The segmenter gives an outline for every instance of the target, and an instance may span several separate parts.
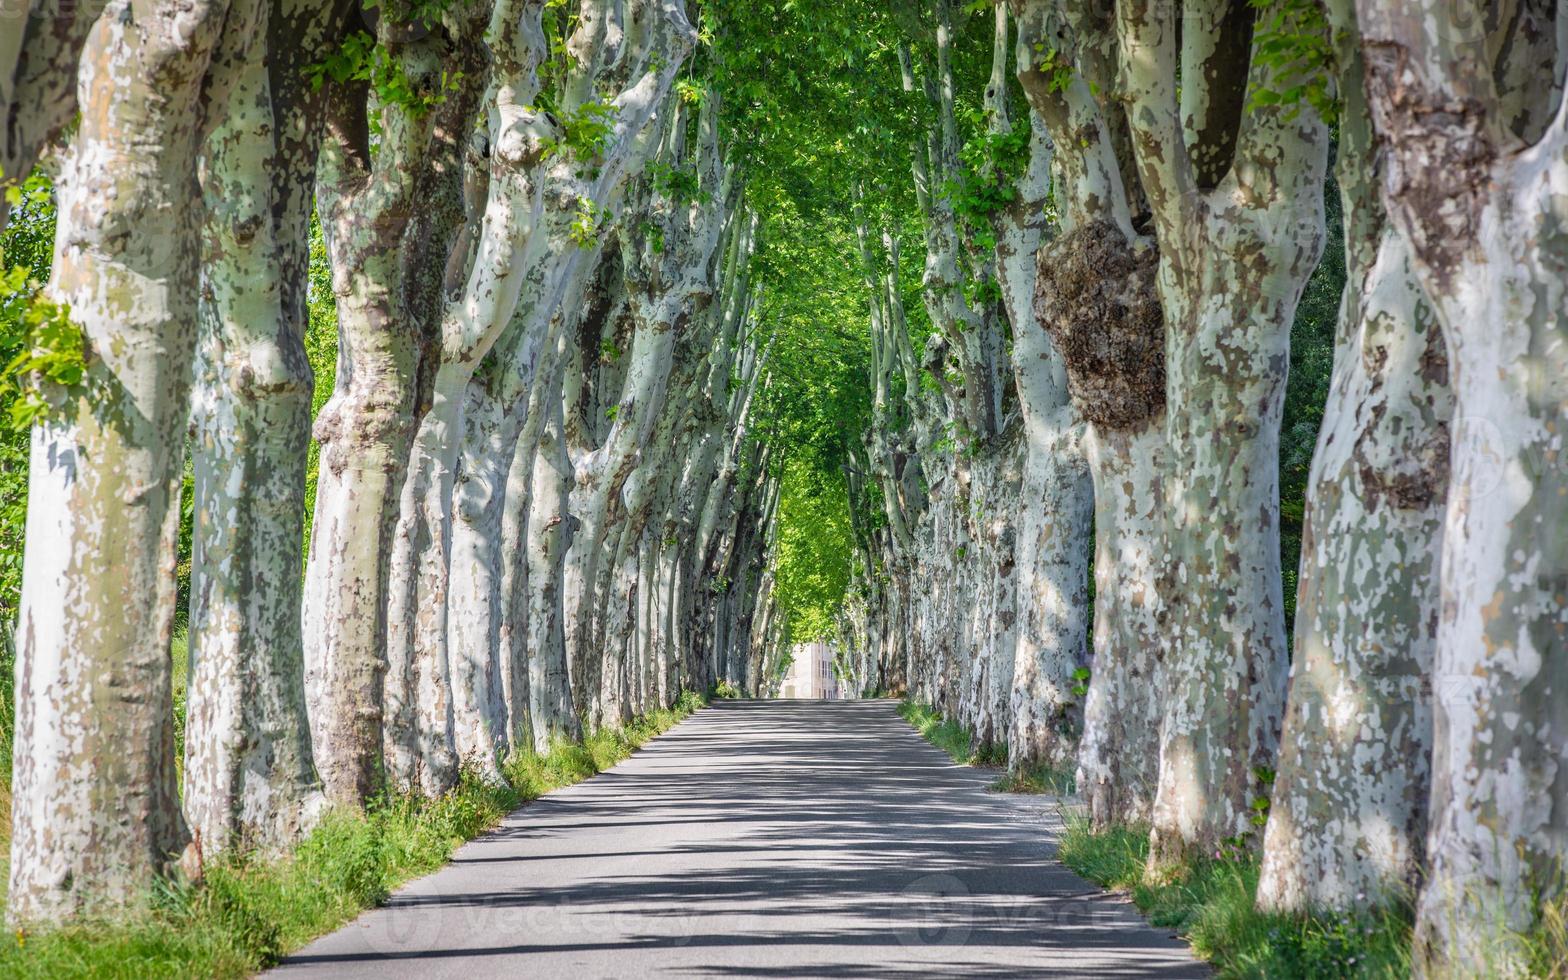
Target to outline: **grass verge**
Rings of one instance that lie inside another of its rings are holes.
[[[1105,887],[1126,892],[1155,926],[1174,930],[1190,943],[1197,954],[1212,962],[1220,977],[1296,978],[1300,977],[1403,978],[1410,974],[1411,917],[1408,909],[1397,905],[1361,915],[1341,912],[1298,916],[1260,913],[1254,905],[1259,868],[1254,856],[1193,860],[1157,886],[1143,882],[1148,843],[1147,828],[1129,827],[1092,834],[1085,818],[1070,816],[1059,847],[1058,859],[1078,874]]]
[[[954,719],[946,718],[932,705],[907,699],[899,703],[898,712],[925,739],[948,754],[953,761],[962,765],[994,766],[1005,762],[1005,749],[999,759],[995,748],[977,745],[972,733]]]
[[[1063,795],[1075,792],[1074,775],[1042,765],[1014,768],[1009,768],[1006,747],[981,743],[970,730],[954,719],[946,718],[932,705],[907,699],[899,705],[899,714],[928,741],[944,751],[958,764],[1007,770],[988,787],[996,792]]]
[[[657,710],[620,730],[595,732],[580,743],[556,741],[547,753],[516,756],[506,765],[509,786],[492,786],[466,777],[455,790],[438,799],[391,798],[377,801],[364,812],[333,813],[288,856],[269,860],[237,855],[209,865],[201,885],[164,885],[144,912],[113,920],[83,923],[36,934],[19,933],[0,945],[0,976],[99,977],[246,977],[382,901],[400,884],[441,867],[460,844],[495,825],[508,812],[550,790],[570,785],[610,767],[705,704],[700,695],[686,692],[672,709]]]
[[[1008,770],[989,787],[993,792],[1056,795],[1072,795],[1076,793],[1076,779],[1072,772],[1060,770],[1041,764],[1029,767]]]
[[[1044,765],[1030,765],[1026,767],[1007,767],[1007,746],[981,742],[975,738],[975,734],[953,718],[944,718],[936,707],[921,701],[898,701],[898,712],[925,740],[946,753],[956,764],[987,768],[1001,768],[1005,771],[987,788],[995,793],[1050,793],[1054,795],[1070,795],[1076,791],[1073,774]]]

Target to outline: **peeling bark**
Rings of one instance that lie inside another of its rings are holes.
[[[118,1],[96,22],[83,50],[78,88],[81,124],[59,184],[59,223],[50,292],[86,333],[89,398],[70,393],[51,420],[34,429],[17,664],[12,844],[8,909],[12,921],[60,920],[141,902],[189,838],[178,808],[173,765],[170,646],[175,600],[174,564],[183,448],[196,337],[199,192],[196,180],[203,80],[230,6],[224,3],[156,4],[136,12]]]
[[[1077,785],[1095,829],[1147,822],[1151,816],[1158,779],[1158,755],[1149,749],[1159,742],[1166,686],[1162,666],[1165,650],[1161,583],[1166,572],[1165,517],[1161,481],[1165,440],[1162,417],[1155,416],[1130,429],[1093,428],[1085,441],[1095,483],[1096,529],[1094,657],[1084,707],[1084,733],[1078,758]]]
[[[1568,733],[1563,690],[1568,681],[1568,607],[1563,594],[1568,572],[1568,485],[1561,462],[1568,412],[1565,271],[1568,257],[1568,121],[1560,98],[1542,98],[1542,77],[1561,78],[1557,40],[1513,52],[1528,64],[1499,71],[1479,7],[1417,0],[1393,11],[1358,2],[1369,107],[1388,165],[1381,174],[1388,216],[1409,246],[1415,273],[1435,311],[1447,343],[1455,403],[1451,474],[1442,538],[1440,610],[1433,669],[1435,731],[1427,879],[1417,913],[1415,968],[1427,976],[1466,972],[1480,964],[1502,976],[1524,971],[1523,951],[1507,937],[1533,929],[1540,902],[1561,894],[1568,841]],[[1502,110],[1522,104],[1513,89],[1531,85],[1526,119]]]
[[[486,210],[486,231],[468,288],[469,305],[455,304],[447,319],[431,407],[420,423],[402,496],[389,618],[391,680],[402,707],[390,734],[394,779],[436,794],[452,784],[464,759],[494,773],[491,746],[499,750],[506,722],[496,716],[501,701],[493,630],[480,642],[451,646],[452,555],[472,555],[487,530],[498,538],[505,504],[504,475],[513,459],[541,354],[553,341],[550,324],[571,299],[583,252],[570,233],[581,208],[602,214],[644,162],[647,142],[641,138],[696,38],[680,0],[645,0],[629,9],[603,4],[604,10],[637,23],[639,45],[624,64],[610,48],[576,65],[593,84],[617,81],[615,69],[627,67],[633,80],[610,103],[614,113],[612,134],[596,160],[578,160],[573,152],[551,152],[547,140],[561,137],[553,117],[526,107],[537,84],[532,68],[512,77],[517,90],[499,102],[516,110],[527,150],[490,178],[492,207],[503,187],[507,214]],[[493,554],[464,586],[466,596],[496,594],[504,571]],[[527,17],[528,57],[536,60],[542,52],[536,10]],[[572,44],[596,28],[592,18],[580,21]],[[504,134],[495,154],[508,157]],[[526,222],[521,219],[524,199],[531,209]]]
[[[1340,313],[1334,375],[1307,490],[1292,677],[1257,895],[1260,907],[1277,911],[1357,907],[1404,899],[1418,885],[1423,868],[1432,739],[1432,657],[1439,615],[1438,562],[1447,484],[1451,406],[1444,338],[1414,278],[1408,248],[1388,220],[1379,198],[1380,153],[1371,132],[1351,0],[1337,0],[1331,9],[1342,99],[1338,172],[1345,217],[1348,278]]]
[[[1300,294],[1322,250],[1324,217],[1321,198],[1328,133],[1313,111],[1261,106],[1242,113],[1228,169],[1208,188],[1229,138],[1224,122],[1213,118],[1196,144],[1183,126],[1194,104],[1231,104],[1226,94],[1193,92],[1212,80],[1186,75],[1178,104],[1177,63],[1193,65],[1234,42],[1220,35],[1252,28],[1199,10],[1179,27],[1176,9],[1154,0],[1130,0],[1117,6],[1121,72],[1141,185],[1152,207],[1161,260],[1159,286],[1166,323],[1167,442],[1165,490],[1170,521],[1171,571],[1167,710],[1162,730],[1160,780],[1154,809],[1149,874],[1155,878],[1189,852],[1210,853],[1227,840],[1252,836],[1251,803],[1266,792],[1264,777],[1275,766],[1287,671],[1278,535],[1278,438],[1288,360],[1289,330]],[[1301,80],[1254,58],[1247,85],[1271,87]]]
[[[385,725],[388,776],[393,784],[438,796],[456,783],[459,762],[452,727],[449,665],[445,657],[447,563],[454,472],[461,443],[463,401],[469,380],[511,318],[542,243],[533,233],[543,206],[533,171],[545,154],[545,120],[530,105],[538,91],[537,67],[544,55],[545,42],[540,24],[541,0],[498,3],[486,37],[494,59],[488,191],[481,226],[463,288],[445,309],[432,377],[431,402],[415,432],[399,500],[390,564]]]
[[[397,501],[419,407],[419,373],[446,293],[459,288],[470,245],[467,224],[476,223],[482,180],[463,183],[468,137],[486,75],[479,39],[485,8],[477,4],[439,35],[412,42],[402,41],[390,17],[380,24],[380,37],[405,76],[431,86],[443,67],[462,73],[460,83],[434,111],[377,102],[364,87],[348,84],[328,87],[326,117],[328,137],[316,178],[318,205],[333,283],[339,334],[334,392],[313,427],[321,452],[305,592],[306,679],[317,765],[329,796],[340,804],[361,805],[383,782],[383,687],[387,670],[387,605]],[[367,123],[373,116],[382,129],[373,149]]]
[[[284,310],[273,206],[274,114],[261,19],[267,11],[257,6],[243,23],[231,20],[210,72],[234,76],[205,150],[203,189],[207,206],[200,314],[202,335],[195,405],[193,557],[184,777],[184,810],[205,856],[238,845],[278,851],[312,828],[325,803],[313,764],[303,685],[299,576],[312,377],[301,334]]]
[[[1161,469],[1164,463],[1164,325],[1156,284],[1157,252],[1146,239],[1128,240],[1118,223],[1081,206],[1082,198],[1064,211],[1071,228],[1040,250],[1036,311],[1062,353],[1075,407],[1088,422],[1087,453],[1094,486],[1096,531],[1094,649],[1084,708],[1084,732],[1078,759],[1078,784],[1093,826],[1101,828],[1147,821],[1151,815],[1158,776],[1156,753],[1165,703],[1163,611],[1167,554]],[[1099,209],[1124,224],[1129,220],[1124,206]]]
[[[10,25],[0,36],[0,232],[5,229],[10,208],[3,192],[28,178],[51,142],[58,138],[77,112],[78,65],[91,28],[105,6],[104,0],[94,0],[39,6],[27,0],[0,0],[0,21]]]

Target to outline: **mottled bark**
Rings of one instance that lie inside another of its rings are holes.
[[[146,900],[157,875],[188,841],[174,780],[170,653],[175,597],[174,564],[182,457],[196,336],[199,194],[195,162],[202,134],[200,100],[206,69],[228,12],[228,3],[155,4],[136,12],[117,1],[95,25],[82,54],[77,101],[86,108],[59,186],[59,221],[50,293],[83,329],[87,347],[86,392],[65,392],[51,419],[34,429],[27,538],[17,656],[12,842],[8,910],[12,921],[62,919]]]
[[[661,454],[670,448],[655,436],[670,437],[672,430],[659,427],[673,376],[680,387],[676,353],[702,334],[693,324],[705,321],[715,288],[711,267],[725,225],[727,201],[724,191],[717,127],[717,97],[709,93],[699,123],[696,143],[688,153],[683,113],[672,110],[659,160],[670,166],[692,168],[699,177],[700,197],[686,202],[653,188],[630,208],[620,235],[621,278],[632,334],[615,403],[607,410],[614,418],[599,447],[576,463],[576,492],[582,503],[583,532],[568,559],[584,591],[574,627],[577,643],[590,642],[607,660],[597,701],[588,705],[592,718],[607,724],[630,717],[629,703],[639,682],[636,664],[625,657],[637,647],[625,634],[635,620],[633,598],[611,593],[621,565],[628,566],[622,580],[636,580],[627,536],[639,536],[653,502],[645,490]],[[589,648],[579,648],[579,660],[593,655]]]
[[[1440,610],[1433,670],[1435,732],[1427,879],[1418,910],[1415,959],[1418,972],[1430,975],[1523,973],[1523,950],[1507,936],[1534,929],[1539,902],[1561,894],[1568,843],[1568,729],[1563,692],[1568,683],[1568,612],[1562,585],[1568,578],[1568,483],[1561,461],[1568,424],[1568,303],[1563,272],[1568,256],[1568,118],[1541,80],[1563,76],[1556,30],[1544,32],[1543,44],[1496,44],[1483,4],[1414,0],[1397,9],[1357,2],[1369,103],[1386,164],[1381,177],[1389,218],[1408,244],[1416,275],[1437,314],[1448,348],[1455,403],[1452,472],[1443,531]]]
[[[928,0],[933,23],[934,57],[917,73],[909,43],[901,44],[899,52],[905,92],[923,92],[931,114],[924,140],[914,146],[912,169],[925,239],[923,298],[934,328],[945,338],[953,353],[952,369],[963,379],[952,391],[958,435],[962,440],[984,440],[1000,431],[1004,364],[996,306],[968,287],[992,283],[994,255],[970,248],[946,185],[963,182],[954,90],[952,0]]]
[[[1166,322],[1167,451],[1165,489],[1169,514],[1171,569],[1167,709],[1161,737],[1160,782],[1152,819],[1151,877],[1190,852],[1209,853],[1226,840],[1253,834],[1251,803],[1266,792],[1265,776],[1275,767],[1287,672],[1279,550],[1278,438],[1288,360],[1289,330],[1302,289],[1319,256],[1323,239],[1322,189],[1328,139],[1326,129],[1311,108],[1258,106],[1239,114],[1229,166],[1217,180],[1214,154],[1231,144],[1228,125],[1217,115],[1206,116],[1201,135],[1185,131],[1196,106],[1232,104],[1224,90],[1234,65],[1214,73],[1184,74],[1178,103],[1177,65],[1208,64],[1213,51],[1230,47],[1226,32],[1251,32],[1251,26],[1217,14],[1218,4],[1188,2],[1184,19],[1172,5],[1154,0],[1130,0],[1117,6],[1120,60],[1138,170],[1153,211],[1161,264],[1158,283]],[[1295,73],[1254,57],[1247,84],[1250,89],[1302,82]]]
[[[556,685],[566,683],[564,650],[551,647],[548,631],[538,643],[531,634],[531,576],[534,570],[530,521],[535,488],[535,467],[549,464],[540,462],[553,409],[559,404],[559,373],[565,338],[561,337],[554,351],[546,351],[546,363],[539,373],[527,409],[529,418],[517,443],[506,484],[501,534],[502,560],[497,656],[501,676],[508,744],[511,751],[548,751],[549,731],[575,728],[576,720],[568,692],[566,701],[559,700]],[[552,605],[559,630],[559,595],[546,594],[539,614],[548,616],[543,607]],[[536,706],[546,714],[543,719],[534,717]],[[559,675],[543,666],[559,664]],[[538,569],[548,579],[547,564]],[[535,682],[546,686],[535,692]]]
[[[578,520],[567,511],[572,466],[564,444],[559,396],[550,401],[533,468],[527,531],[528,601],[527,622],[530,711],[535,745],[545,749],[553,736],[571,738],[580,735],[580,724],[569,673],[563,621],[564,609],[561,592],[565,558]]]
[[[460,289],[485,188],[482,160],[471,160],[470,130],[488,74],[480,39],[487,8],[473,4],[443,30],[410,42],[391,18],[381,21],[378,37],[405,76],[426,89],[438,85],[443,70],[459,79],[435,108],[379,101],[361,84],[327,85],[327,139],[316,180],[318,207],[332,278],[338,325],[338,360],[333,394],[316,419],[314,431],[321,453],[305,591],[306,681],[318,767],[331,799],[359,805],[380,788],[383,778],[383,686],[387,669],[386,609],[397,502],[419,406],[419,368],[447,293]],[[372,120],[381,130],[373,145],[369,135]]]
[[[3,193],[28,177],[51,142],[58,138],[76,113],[78,65],[88,34],[105,5],[104,0],[39,5],[27,0],[0,0],[0,22],[6,23],[6,30],[0,33],[0,232],[6,225],[10,206]]]
[[[445,655],[447,565],[454,472],[461,443],[463,404],[469,380],[512,317],[523,285],[543,245],[534,232],[542,207],[534,170],[545,155],[546,119],[530,106],[538,92],[537,66],[544,57],[546,44],[540,22],[543,0],[498,3],[486,39],[494,60],[488,189],[481,226],[463,288],[447,306],[440,329],[429,408],[418,422],[400,495],[390,563],[385,723],[388,774],[393,784],[437,796],[455,784],[459,763],[452,729],[449,667]]]
[[[965,561],[975,576],[976,591],[972,625],[972,660],[964,694],[972,707],[961,714],[980,746],[1008,747],[1015,674],[1015,654],[1019,636],[1020,571],[1017,565],[1019,516],[1024,512],[1023,473],[1028,447],[1025,427],[1015,424],[1004,434],[987,458],[977,485],[980,495],[969,510],[970,534],[980,553]]]
[[[1017,72],[1037,125],[1054,143],[1054,198],[1061,228],[1056,239],[1030,252],[1028,329],[1014,328],[1014,355],[1025,418],[1032,421],[1030,387],[1049,393],[1054,410],[1033,424],[1043,429],[1042,451],[1063,474],[1055,482],[1076,493],[1024,518],[1039,525],[1050,519],[1054,536],[1073,563],[1058,562],[1071,577],[1053,583],[1034,605],[1035,610],[1065,610],[1081,617],[1087,608],[1085,544],[1070,537],[1073,527],[1088,535],[1091,468],[1084,467],[1083,421],[1143,429],[1161,374],[1147,372],[1148,336],[1139,347],[1140,326],[1126,299],[1138,293],[1139,263],[1130,260],[1131,206],[1138,188],[1125,153],[1125,121],[1112,102],[1115,46],[1109,11],[1091,3],[1052,4],[1046,0],[1017,0],[1012,5],[1019,24]],[[1057,725],[1073,732],[1082,717],[1081,753],[1089,753],[1088,780],[1101,779],[1103,767],[1120,765],[1118,734],[1095,730],[1106,715],[1080,711],[1073,689],[1082,686],[1078,672],[1089,660],[1083,651],[1058,641],[1050,661],[1048,693],[1035,701],[1052,707]],[[1095,670],[1114,691],[1123,682],[1119,626],[1096,616]],[[1124,574],[1134,583],[1148,570],[1103,567],[1122,553],[1107,547],[1106,536],[1116,531],[1101,515],[1096,521],[1096,576],[1115,586]],[[1105,473],[1093,474],[1095,512],[1125,510],[1116,499],[1142,499],[1150,493],[1148,486],[1107,485]],[[1041,64],[1046,47],[1074,60],[1074,71],[1065,85]],[[1071,765],[1074,741],[1057,737],[1045,759],[1056,766]],[[1130,600],[1097,584],[1097,603],[1120,604]],[[1122,439],[1108,439],[1100,458],[1114,466]],[[1157,478],[1157,470],[1124,464],[1126,477]],[[1138,620],[1128,622],[1128,636],[1137,636]],[[1153,343],[1159,343],[1157,309]]]
[[[419,781],[428,793],[452,784],[461,757],[480,757],[506,723],[494,716],[501,700],[491,630],[482,645],[465,641],[453,654],[450,570],[455,536],[464,555],[480,554],[474,543],[489,530],[499,537],[506,471],[513,459],[542,350],[551,343],[554,314],[570,302],[584,251],[573,239],[571,228],[580,213],[602,214],[644,162],[650,142],[641,138],[696,37],[680,0],[644,0],[629,9],[601,3],[593,5],[640,24],[635,51],[603,49],[574,65],[595,84],[618,82],[629,64],[639,73],[612,101],[613,125],[605,146],[592,160],[579,160],[573,151],[552,152],[543,138],[561,138],[555,116],[526,108],[532,151],[511,176],[512,194],[528,193],[533,210],[527,222],[507,228],[506,250],[488,274],[506,287],[496,292],[471,280],[469,295],[489,294],[503,301],[476,318],[470,309],[447,325],[463,324],[461,344],[443,343],[433,403],[416,436],[401,506],[389,623],[391,660],[414,711],[393,733],[395,775],[399,782]],[[474,579],[463,583],[466,596],[496,594],[503,571],[493,550]],[[580,21],[572,43],[595,28],[591,18]],[[464,500],[454,499],[460,467]],[[492,174],[491,195],[507,181]],[[529,19],[530,38],[538,28],[537,11]],[[541,37],[527,45],[536,52]],[[488,354],[485,371],[476,370]]]
[[[232,18],[211,68],[214,77],[231,76],[227,101],[214,108],[220,121],[207,140],[203,171],[206,218],[200,312],[201,350],[195,399],[193,552],[184,777],[184,811],[205,856],[238,844],[279,851],[299,838],[317,819],[325,803],[313,764],[304,696],[300,615],[303,514],[312,378],[301,335],[284,309],[273,209],[274,112],[261,22],[267,10],[256,6],[241,23]]]
[[[1036,252],[1047,230],[1046,204],[1056,152],[1042,119],[1030,108],[1029,169],[1015,181],[1013,202],[991,217],[996,237],[995,273],[1013,341],[1011,365],[1025,443],[1021,492],[1013,510],[1016,638],[1011,664],[998,663],[992,683],[1005,689],[1009,715],[1001,743],[1007,745],[1009,764],[1017,769],[1038,762],[1057,764],[1073,751],[1072,673],[1085,659],[1090,492],[1081,445],[1081,425],[1069,401],[1061,361],[1035,315]],[[1011,132],[1006,82],[1010,57],[1018,79],[1028,86],[1034,47],[1042,39],[1035,19],[1024,15],[1016,21],[1016,43],[1010,49],[1007,5],[997,5],[992,74],[985,94],[992,132]]]
[[[1343,99],[1337,172],[1344,211],[1348,280],[1342,302],[1332,383],[1308,484],[1290,692],[1266,833],[1258,902],[1265,909],[1347,908],[1407,899],[1421,878],[1427,821],[1432,728],[1432,656],[1439,616],[1438,561],[1447,484],[1451,406],[1444,339],[1412,273],[1408,248],[1386,219],[1377,187],[1380,153],[1372,138],[1351,0],[1334,2],[1336,65]]]
[[[1107,196],[1099,206],[1086,206],[1083,188],[1064,194],[1064,232],[1040,250],[1036,314],[1049,331],[1065,363],[1074,405],[1088,424],[1087,453],[1094,486],[1096,546],[1094,655],[1084,704],[1084,732],[1078,759],[1078,782],[1093,825],[1100,828],[1148,820],[1157,781],[1157,753],[1165,692],[1161,662],[1165,646],[1161,617],[1166,601],[1161,589],[1167,557],[1161,471],[1164,460],[1164,324],[1156,284],[1157,252],[1146,238],[1129,241],[1122,229],[1129,220],[1119,193]],[[1112,160],[1105,172],[1116,174]]]
[[[1161,663],[1166,649],[1161,584],[1166,571],[1165,512],[1161,483],[1165,440],[1163,417],[1156,415],[1131,428],[1093,427],[1085,440],[1095,487],[1096,556],[1095,560],[1094,655],[1084,703],[1084,731],[1077,763],[1077,788],[1086,805],[1091,824],[1096,830],[1145,822],[1151,815],[1158,778],[1159,756],[1150,749],[1158,744],[1166,690]]]

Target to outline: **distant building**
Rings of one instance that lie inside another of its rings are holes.
[[[839,683],[833,672],[833,652],[831,647],[822,640],[808,643],[798,644],[792,650],[792,661],[780,687],[780,697],[787,699],[840,699]]]

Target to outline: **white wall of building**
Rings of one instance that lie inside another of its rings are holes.
[[[809,643],[797,644],[792,651],[793,660],[779,688],[781,699],[840,699],[839,683],[832,670],[833,658],[832,648],[825,642],[815,641]]]

